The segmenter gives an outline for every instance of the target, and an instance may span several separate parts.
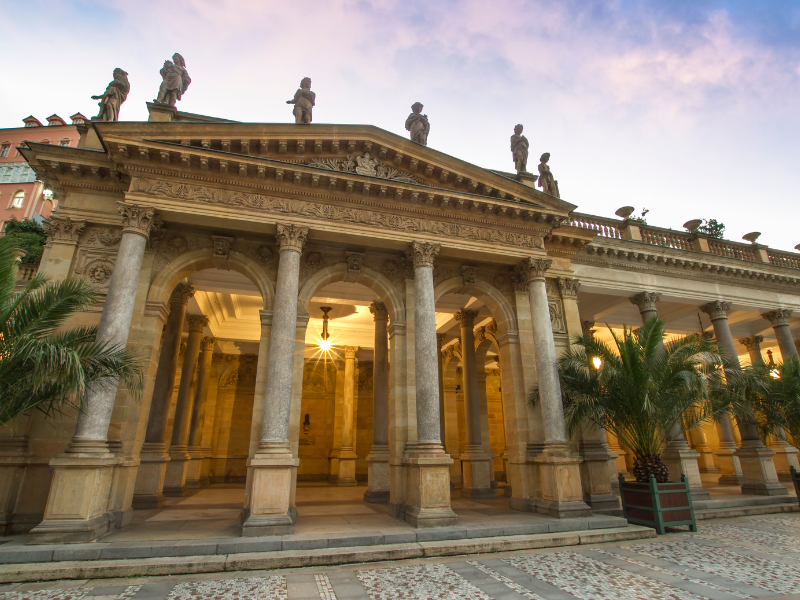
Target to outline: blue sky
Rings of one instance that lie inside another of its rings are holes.
[[[30,113],[42,119],[55,112],[65,117],[78,111],[92,117],[98,108],[89,96],[101,93],[117,65],[128,71],[133,89],[120,114],[123,120],[146,119],[145,101],[156,97],[162,62],[176,51],[183,53],[193,81],[179,109],[246,121],[291,122],[289,99],[303,76],[311,76],[317,96],[316,122],[369,123],[406,136],[402,125],[412,103],[421,100],[431,121],[430,146],[488,168],[512,170],[508,140],[516,123],[523,123],[531,145],[531,161],[547,150],[563,196],[582,212],[610,216],[623,204],[649,208],[649,223],[676,228],[691,218],[715,218],[727,224],[726,237],[736,240],[754,229],[762,232],[761,242],[789,251],[800,239],[800,0],[764,1],[585,2],[337,0],[293,2],[213,0],[158,2],[152,0],[92,2],[5,0],[0,29],[5,44],[4,93],[0,95],[0,127],[16,126]]]

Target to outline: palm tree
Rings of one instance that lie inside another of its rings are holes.
[[[609,431],[631,450],[634,456],[633,473],[637,481],[647,482],[651,473],[659,483],[667,481],[669,472],[659,455],[666,445],[685,431],[724,412],[725,406],[716,390],[724,387],[724,369],[717,345],[699,333],[664,342],[664,322],[653,318],[637,331],[624,328],[622,338],[609,328],[615,348],[588,335],[577,338],[574,346],[558,360],[567,430],[570,435],[587,420]],[[535,391],[530,401],[535,402],[537,395]]]
[[[42,275],[36,274],[24,289],[15,292],[19,259],[13,236],[0,238],[0,425],[35,407],[49,415],[62,410],[65,406],[80,407],[87,385],[114,385],[119,379],[134,395],[140,392],[142,376],[139,363],[122,348],[96,341],[97,327],[63,328],[72,316],[91,307],[98,300],[94,288],[82,280],[71,278],[52,282]]]

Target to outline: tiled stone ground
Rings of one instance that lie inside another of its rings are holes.
[[[115,580],[72,581],[0,586],[0,600],[244,600],[248,599],[309,600],[595,600],[721,600],[792,597],[800,593],[800,513],[702,522],[698,533],[672,533],[652,541],[582,546],[578,549],[558,549],[394,563],[263,572],[248,572]]]

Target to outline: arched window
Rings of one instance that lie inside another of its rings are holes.
[[[22,208],[24,202],[25,194],[23,190],[18,190],[20,191],[15,192],[12,197],[11,208]]]
[[[60,140],[60,146],[65,147],[66,147],[70,146],[71,140],[67,138]]]
[[[10,149],[11,147],[11,143],[9,142],[3,142],[0,146],[0,158],[4,158],[9,156]]]

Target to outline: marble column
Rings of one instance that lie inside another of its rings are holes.
[[[206,414],[206,406],[209,389],[209,383],[213,350],[216,341],[215,337],[204,337],[199,345],[201,349],[197,369],[196,382],[188,441],[188,452],[190,459],[187,465],[185,485],[187,489],[197,489],[209,484],[207,473],[208,468],[203,478],[203,464],[205,457],[201,446]]]
[[[442,346],[447,335],[443,333],[441,334],[437,333],[437,360],[439,389],[440,411],[440,439],[443,445],[446,445],[446,430],[444,384],[443,362],[442,351]]]
[[[114,465],[119,462],[108,448],[107,437],[118,388],[118,381],[111,380],[87,388],[83,402],[83,409],[78,415],[74,435],[67,449],[49,462],[54,472],[42,522],[30,531],[29,543],[58,543],[89,542],[106,533],[114,519],[109,516]],[[154,208],[117,202],[117,207],[122,219],[123,228],[120,243],[97,331],[96,341],[123,348],[126,347],[134,309],[145,250],[150,231],[157,219]]]
[[[792,336],[788,320],[792,315],[793,310],[783,309],[777,309],[762,314],[761,316],[770,322],[774,330],[783,361],[787,362],[793,357],[798,357],[798,351]]]
[[[359,348],[354,346],[344,346],[343,350],[344,356],[344,376],[342,412],[342,445],[338,459],[338,469],[336,485],[341,486],[356,486],[355,467],[356,456],[354,438],[355,390],[355,357]]]
[[[368,466],[368,488],[364,495],[364,501],[371,503],[388,503],[390,498],[389,445],[389,357],[387,328],[388,324],[388,310],[382,302],[375,302],[370,305],[370,312],[374,315],[375,329],[373,376],[373,444],[366,459]]]
[[[693,499],[707,499],[711,496],[703,487],[698,462],[699,454],[690,448],[679,424],[676,424],[668,434],[672,439],[661,454],[661,458],[667,466],[670,472],[669,476],[671,481],[680,481],[681,473],[686,474]],[[662,298],[660,293],[644,291],[630,298],[630,302],[639,309],[643,324],[658,317],[656,303]]]
[[[523,262],[522,266],[526,276],[531,313],[533,339],[544,440],[542,451],[533,460],[539,467],[539,483],[533,505],[536,512],[560,518],[589,516],[592,510],[583,500],[580,471],[581,458],[570,449],[567,441],[560,385],[550,312],[546,289],[545,274],[552,265],[553,260],[530,257]]]
[[[787,362],[794,357],[798,357],[798,352],[796,344],[792,339],[791,333],[787,319],[792,315],[792,310],[778,309],[761,315],[772,324],[777,339],[783,362]],[[779,479],[783,481],[792,481],[791,472],[791,466],[800,472],[800,461],[798,461],[798,449],[785,441],[785,432],[781,429],[773,438],[771,447],[776,454],[773,459]],[[762,336],[754,336],[755,348],[761,363],[763,363],[759,346]],[[756,364],[753,360],[753,353],[748,346],[748,350],[751,354],[751,363]]]
[[[187,494],[186,479],[188,463],[190,456],[188,451],[190,427],[192,419],[197,381],[198,362],[204,329],[210,320],[203,315],[189,315],[187,319],[188,327],[188,339],[182,367],[174,417],[171,441],[169,452],[170,460],[167,465],[163,492],[166,497],[181,497]]]
[[[773,459],[774,452],[765,446],[760,438],[757,428],[753,424],[740,423],[739,427],[742,437],[741,447],[734,454],[739,460],[744,481],[741,487],[742,493],[764,495],[786,495],[786,489],[779,483]],[[717,300],[700,307],[711,319],[717,341],[724,356],[732,368],[740,368],[738,356],[728,322],[727,314],[731,307],[731,303]],[[723,418],[724,423],[729,425],[729,421]]]
[[[496,496],[491,486],[492,461],[482,445],[480,396],[479,396],[474,333],[474,321],[478,314],[478,310],[458,310],[453,317],[460,323],[462,355],[462,363],[466,420],[466,448],[460,455],[463,472],[463,485],[461,496],[476,499],[492,499]]]
[[[253,468],[249,509],[244,513],[243,536],[277,535],[291,533],[296,518],[295,497],[295,484],[298,459],[294,457],[288,438],[293,384],[300,264],[301,255],[308,233],[308,227],[277,224],[277,239],[279,247],[279,262],[274,301],[265,393],[264,398],[255,400],[264,403],[264,420],[258,450],[247,466]]]
[[[404,518],[415,527],[433,527],[455,525],[458,520],[450,505],[449,469],[453,461],[446,453],[440,439],[438,374],[435,303],[433,276],[433,262],[440,249],[440,244],[414,241],[412,245],[411,257],[413,261],[414,279],[414,371],[416,402],[417,440],[406,443],[404,459],[407,486]]]
[[[167,451],[167,440],[169,436],[168,420],[178,362],[187,303],[194,294],[194,288],[187,283],[179,283],[171,294],[169,304],[170,308],[163,334],[144,443],[143,442],[132,504],[135,509],[150,509],[162,507],[165,500],[163,488],[167,462],[170,460]]]

